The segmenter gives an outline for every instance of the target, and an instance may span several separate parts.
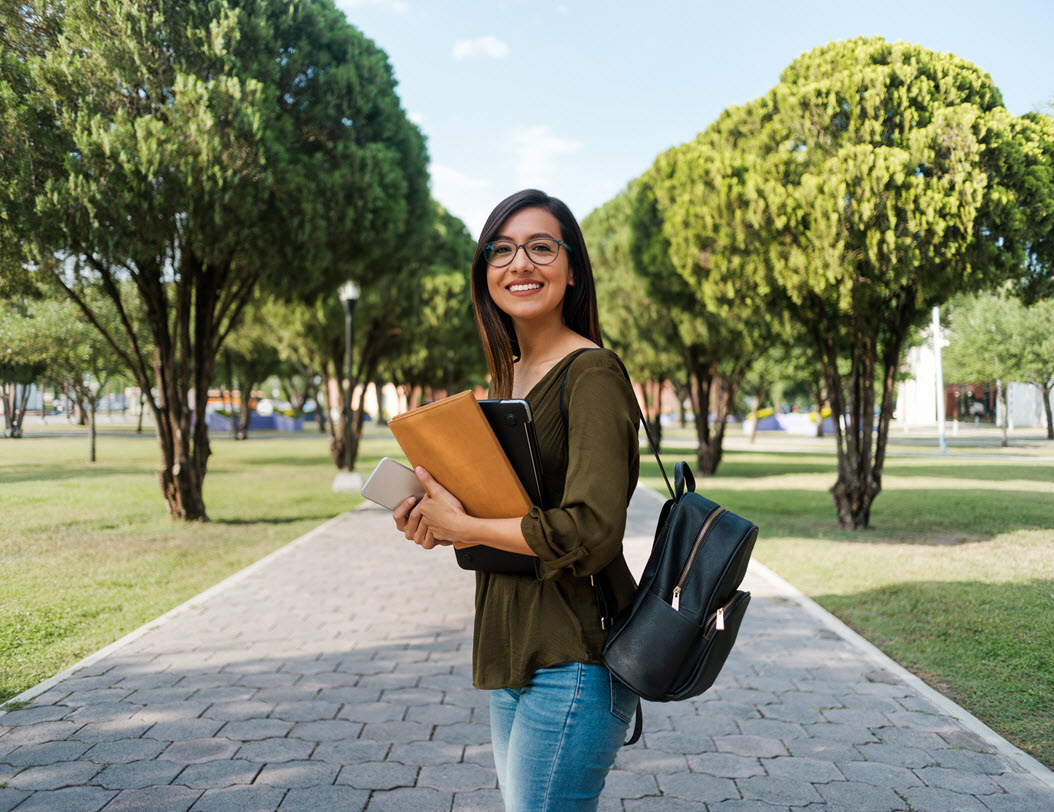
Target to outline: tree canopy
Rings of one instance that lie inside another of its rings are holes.
[[[173,516],[189,519],[207,518],[201,488],[210,449],[203,414],[218,352],[257,288],[299,297],[335,289],[344,278],[373,279],[387,272],[402,250],[428,228],[427,158],[422,136],[400,107],[390,66],[383,52],[348,23],[330,0],[216,0],[145,5],[127,0],[30,1],[0,10],[5,39],[0,52],[0,126],[5,174],[0,202],[0,242],[17,239],[37,274],[52,274],[97,328],[107,332],[78,286],[86,284],[104,293],[116,308],[124,329],[107,337],[150,398],[162,453],[161,485]],[[139,345],[127,314],[129,288],[142,307],[152,336],[152,357]]]
[[[829,44],[799,57],[783,72],[780,83],[762,98],[728,110],[694,142],[660,156],[646,176],[659,218],[641,218],[642,231],[655,248],[660,230],[669,264],[698,298],[696,317],[702,324],[741,325],[747,313],[761,320],[785,310],[804,328],[822,363],[834,420],[840,472],[831,492],[842,526],[867,527],[872,500],[879,492],[896,376],[907,339],[933,308],[957,292],[984,289],[1013,278],[1032,291],[1040,291],[1050,279],[1051,119],[1034,115],[1017,118],[1008,113],[990,76],[964,59],[904,43],[862,38]],[[661,260],[648,264],[659,273]]]

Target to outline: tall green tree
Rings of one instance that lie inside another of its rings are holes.
[[[83,319],[77,306],[66,296],[59,298],[54,295],[34,304],[31,313],[29,328],[45,345],[46,378],[72,394],[87,423],[89,436],[88,461],[95,462],[97,458],[97,439],[96,420],[99,401],[111,382],[124,370],[124,364],[100,331]],[[108,330],[114,333],[118,327],[116,311],[105,301],[97,302],[91,294],[81,294],[92,303],[93,311]]]
[[[761,126],[762,145],[773,152],[773,198],[784,224],[772,278],[786,293],[821,357],[835,421],[839,474],[831,490],[840,524],[853,529],[868,526],[871,504],[879,492],[898,371],[907,339],[935,306],[958,291],[984,289],[1020,271],[1030,233],[1026,190],[1020,178],[1031,174],[1022,145],[1037,140],[1039,126],[1008,114],[989,75],[963,59],[902,43],[889,44],[880,39],[860,39],[827,45],[794,61],[769,96]]]
[[[662,305],[677,332],[695,418],[698,473],[714,475],[721,460],[727,420],[733,411],[739,389],[753,361],[771,345],[781,309],[771,286],[759,282],[768,266],[763,246],[768,243],[772,216],[760,196],[756,166],[762,158],[751,152],[728,149],[728,133],[753,123],[751,118],[726,113],[695,141],[662,153],[636,185],[633,199],[631,248],[636,269],[646,278],[651,296]]]
[[[653,183],[674,266],[711,304],[723,297],[774,294],[807,333],[822,366],[835,426],[839,476],[831,491],[840,525],[849,528],[867,527],[872,503],[880,490],[896,378],[907,339],[933,308],[956,292],[982,289],[1027,274],[1039,285],[1051,272],[1039,215],[1050,189],[1049,118],[1015,118],[1006,111],[990,76],[965,60],[912,45],[863,38],[826,45],[800,57],[783,72],[778,87],[744,107],[729,109],[693,146],[697,156],[681,181],[675,168]],[[738,273],[715,287],[711,267],[734,264]],[[731,202],[710,215],[727,189]]]
[[[433,202],[425,234],[404,246],[405,252],[383,272],[362,283],[352,319],[353,335],[352,391],[384,378],[403,384],[443,388],[483,369],[479,341],[472,321],[470,295],[467,281],[474,244],[461,221]],[[335,291],[310,299],[274,301],[267,307],[265,319],[275,327],[282,357],[300,367],[305,377],[319,376],[325,416],[343,415],[346,395],[345,315]],[[352,410],[350,436],[346,432],[343,419],[326,419],[332,459],[338,468],[346,467],[348,441],[354,466],[366,411],[361,398]]]
[[[470,275],[475,243],[462,221],[436,203],[436,216],[431,233],[421,248],[420,256],[408,266],[403,284],[417,292],[405,299],[409,307],[401,310],[400,323],[389,334],[392,343],[377,371],[382,376],[402,385],[406,391],[441,390],[449,393],[486,380],[486,367],[471,305]]]
[[[632,200],[635,192],[632,185],[583,219],[582,228],[592,263],[599,302],[601,325],[606,343],[620,355],[633,379],[641,385],[645,396],[645,408],[655,441],[662,443],[661,396],[667,382],[681,384],[684,374],[684,352],[679,335],[667,309],[648,294],[646,277],[635,266],[632,249]]]
[[[124,360],[154,411],[162,462],[159,479],[172,515],[187,520],[207,519],[202,487],[210,451],[204,413],[218,353],[257,288],[305,296],[336,288],[343,279],[376,277],[428,223],[427,162],[423,138],[402,112],[386,55],[346,22],[330,0],[225,0],[144,4],[126,0],[29,0],[0,7],[4,39],[0,79],[0,131],[8,131],[0,211],[0,238],[21,241],[38,273],[51,274]],[[109,333],[80,290],[84,284],[106,295],[119,313],[123,335]],[[152,346],[147,353],[132,330],[123,280],[129,280],[148,322]]]

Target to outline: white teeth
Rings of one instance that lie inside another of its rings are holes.
[[[531,290],[536,289],[540,289],[541,285],[538,283],[524,283],[520,284],[509,285],[509,290],[514,292]]]

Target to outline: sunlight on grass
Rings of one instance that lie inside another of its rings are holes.
[[[697,479],[697,489],[731,510],[753,519],[762,530],[754,555],[903,664],[1044,763],[1054,763],[1054,567],[1054,447],[1044,446],[1009,455],[992,444],[941,457],[905,443],[913,456],[890,456],[867,531],[843,531],[837,524],[829,491],[837,472],[829,441],[778,439],[779,451],[728,449],[717,477]],[[99,464],[86,463],[86,439],[67,429],[52,437],[0,441],[0,559],[4,561],[0,611],[0,700],[16,694],[127,633],[357,503],[361,497],[331,492],[334,473],[325,437],[310,432],[294,435],[261,434],[245,443],[215,437],[204,496],[212,522],[186,525],[169,520],[156,480],[157,448],[152,438],[102,426]],[[402,458],[388,431],[371,426],[356,468],[367,475],[382,455]],[[642,482],[664,491],[656,463],[645,455],[641,462]],[[670,472],[674,461],[694,457],[690,448],[664,454]]]
[[[944,456],[890,457],[883,474],[883,489],[873,504],[869,529],[849,532],[838,527],[828,490],[837,476],[834,455],[728,451],[716,477],[697,480],[697,490],[728,508],[756,521],[761,531],[754,555],[909,669],[1047,765],[1054,764],[1054,650],[1049,629],[1054,628],[1054,455],[1033,460]],[[642,475],[651,486],[664,490],[656,464],[642,457]],[[668,467],[685,454],[664,454]]]
[[[82,436],[37,437],[0,441],[0,483],[3,517],[0,523],[0,551],[4,587],[0,595],[0,700],[13,696],[152,619],[361,501],[358,495],[332,493],[331,485],[336,470],[329,458],[326,438],[320,435],[263,435],[243,443],[214,437],[204,496],[212,522],[184,524],[169,519],[156,479],[159,452],[152,437],[101,426],[98,464],[84,462],[86,443]],[[381,456],[399,450],[387,433],[365,439],[358,467],[368,472]]]

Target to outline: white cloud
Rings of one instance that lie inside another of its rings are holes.
[[[432,164],[430,168],[433,197],[441,203],[445,208],[463,221],[474,238],[478,236],[491,208],[496,201],[492,200],[493,194],[488,192],[492,182],[488,179],[473,177],[449,166]]]
[[[552,133],[547,125],[535,125],[526,129],[515,132],[511,138],[511,149],[514,154],[514,170],[519,184],[523,187],[543,187],[552,183],[556,172],[556,163],[558,158],[578,152],[583,146],[581,142],[556,136]]]
[[[423,129],[423,126],[425,121],[425,117],[422,113],[416,112],[411,112],[407,114],[407,119],[418,127]]]
[[[466,58],[482,55],[496,59],[501,59],[509,55],[509,49],[506,43],[490,35],[460,41],[454,44],[452,54],[455,61],[460,61]]]

